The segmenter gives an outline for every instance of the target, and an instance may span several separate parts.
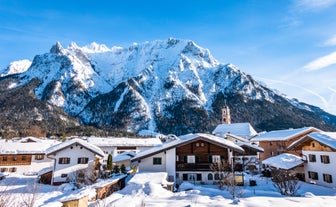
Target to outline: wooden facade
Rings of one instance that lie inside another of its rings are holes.
[[[228,160],[228,149],[219,146],[202,140],[197,140],[197,141],[180,146],[176,148],[176,171],[210,171],[210,166],[213,162],[213,156],[219,156],[221,160]],[[194,156],[194,162],[188,162],[188,156]]]
[[[314,128],[310,128],[312,129],[305,131],[290,138],[285,140],[271,140],[259,141],[259,146],[263,148],[265,152],[260,154],[260,160],[264,160],[270,157],[278,155],[284,153],[288,153],[293,154],[299,156],[303,153],[301,149],[293,150],[287,150],[288,147],[294,142],[309,134],[313,132],[315,132],[320,131]]]
[[[10,154],[6,155],[2,154],[1,156],[0,154],[0,166],[9,166],[26,165],[31,165],[32,157],[32,155],[30,154]]]

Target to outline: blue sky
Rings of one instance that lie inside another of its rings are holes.
[[[65,47],[72,41],[82,46],[92,42],[103,43],[109,47],[116,46],[128,47],[134,42],[141,42],[172,37],[193,40],[199,45],[210,50],[213,56],[222,63],[233,63],[243,71],[290,96],[311,104],[319,106],[325,110],[336,114],[336,0],[283,0],[279,1],[261,0],[215,0],[203,1],[199,0],[141,1],[136,0],[132,1],[91,1],[87,0],[75,1],[60,0],[56,1],[36,0],[30,1],[0,0],[0,68],[4,68],[12,61],[23,59],[33,59],[34,55],[47,52],[56,41],[60,41]]]

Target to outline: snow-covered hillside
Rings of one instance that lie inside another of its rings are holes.
[[[21,73],[26,71],[30,66],[32,62],[28,60],[24,59],[24,60],[15,61],[11,63],[10,64],[8,67],[1,70],[0,71],[0,77],[3,77],[9,75]]]

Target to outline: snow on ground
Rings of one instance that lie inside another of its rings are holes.
[[[336,202],[336,189],[328,188],[306,183],[301,183],[301,187],[297,193],[297,197],[282,196],[276,191],[271,182],[270,178],[261,177],[257,175],[253,176],[249,175],[245,175],[245,186],[237,187],[235,200],[227,189],[220,189],[216,186],[210,185],[201,185],[185,182],[180,186],[178,192],[171,192],[162,187],[167,184],[165,180],[167,173],[138,173],[131,178],[125,188],[113,194],[105,199],[89,203],[89,207],[103,206],[122,207],[126,206],[131,207],[145,206],[150,207],[158,206],[163,207],[188,207],[209,207],[231,206],[244,207],[281,207],[285,206],[298,207],[334,206]],[[12,196],[11,206],[15,207],[15,203],[19,204],[23,200],[32,196],[35,176],[24,176],[15,174],[9,176],[0,182],[0,193],[10,193]],[[73,191],[73,186],[69,184],[65,184],[60,186],[54,186],[37,184],[37,199],[34,206],[39,207],[43,206],[60,207],[61,205],[60,201],[65,198],[71,196],[76,193],[82,193],[77,190]],[[250,179],[256,180],[257,186],[251,186],[248,185]],[[85,191],[90,191],[89,186]]]

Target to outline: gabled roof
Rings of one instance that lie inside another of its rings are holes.
[[[100,147],[104,147],[131,146],[146,147],[150,147],[162,144],[161,140],[158,138],[129,138],[121,137],[123,138],[111,137],[102,138],[100,137],[88,137],[87,140],[90,143]]]
[[[263,148],[251,143],[245,142],[236,142],[237,145],[241,147],[246,147],[258,152],[264,152],[264,149]]]
[[[251,142],[247,139],[242,137],[229,133],[228,132],[224,138],[228,139],[226,138],[231,137],[239,141],[244,142]]]
[[[289,170],[300,165],[304,163],[304,162],[301,157],[292,154],[286,153],[284,153],[279,155],[271,157],[262,161],[262,163],[276,168],[280,168],[282,169]]]
[[[59,143],[58,141],[47,139],[42,139],[30,137],[26,137],[28,138],[16,139],[8,140],[0,139],[0,154],[44,154],[47,148]]]
[[[304,137],[292,143],[288,148],[288,150],[292,149],[298,146],[304,142],[310,140],[314,140],[318,142],[331,148],[336,151],[336,132],[324,132],[320,131],[322,132],[315,132],[311,133]]]
[[[218,125],[212,133],[215,134],[221,133],[222,134],[226,134],[228,133],[243,137],[252,137],[256,135],[257,135],[257,133],[254,129],[250,124],[251,123],[233,123],[231,124],[222,124]]]
[[[312,127],[302,127],[304,128],[291,129],[283,130],[279,130],[267,132],[259,135],[251,139],[251,141],[285,141],[301,134],[313,132],[315,131],[319,131],[319,129]]]
[[[178,139],[152,148],[139,152],[134,158],[130,159],[133,161],[148,157],[159,153],[180,146],[193,142],[197,140],[203,140],[216,145],[231,149],[234,151],[240,152],[244,152],[243,148],[240,147],[234,143],[230,141],[213,135],[207,134],[198,133],[196,134],[190,134],[178,137],[180,138]]]
[[[132,160],[130,159],[132,158],[136,155],[135,152],[131,151],[125,151],[125,152],[118,154],[117,155],[113,157],[113,162],[119,162],[128,160]]]
[[[98,147],[94,145],[89,143],[84,140],[77,138],[72,138],[74,139],[66,140],[66,141],[59,144],[55,145],[51,147],[46,150],[46,155],[48,156],[62,150],[63,149],[74,144],[78,144],[85,148],[101,157],[104,157],[104,152]]]

